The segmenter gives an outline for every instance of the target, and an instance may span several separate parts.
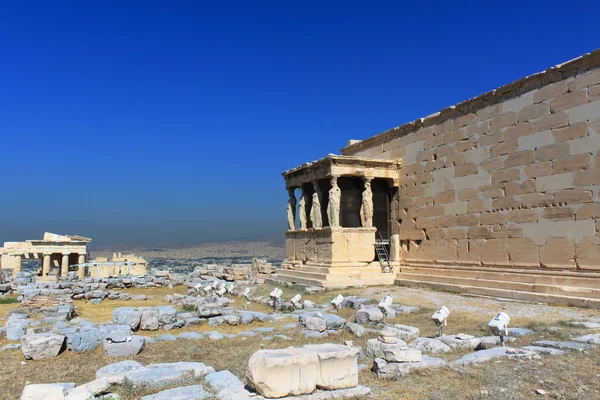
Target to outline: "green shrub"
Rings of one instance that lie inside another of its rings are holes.
[[[196,311],[196,309],[194,305],[189,304],[185,304],[182,309],[186,312],[192,312]]]
[[[12,304],[19,303],[19,301],[14,297],[1,297],[0,300],[0,304]]]

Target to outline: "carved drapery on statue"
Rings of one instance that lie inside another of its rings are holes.
[[[373,203],[373,194],[371,188],[371,178],[365,178],[364,180],[365,188],[362,194],[362,203],[360,213],[361,222],[363,227],[367,227],[369,228],[373,226],[373,216],[374,212]]]
[[[327,214],[330,227],[340,227],[340,211],[341,195],[341,191],[337,184],[337,177],[331,177],[331,188],[329,191],[329,200],[327,208]]]
[[[304,191],[302,191],[298,205],[298,209],[299,225],[300,230],[305,230],[307,229],[306,208],[306,197]]]
[[[289,190],[288,188],[289,199],[287,205],[288,230],[294,230],[295,228],[295,221],[296,203],[296,198],[294,192],[295,188],[290,188]]]
[[[316,229],[322,228],[322,218],[320,200],[320,195],[319,197],[320,190],[316,181],[312,183],[314,187],[314,192],[312,196],[312,204],[310,214],[311,221],[312,223],[312,227]]]

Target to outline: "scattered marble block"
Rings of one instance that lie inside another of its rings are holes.
[[[96,373],[96,379],[104,378],[105,377],[117,381],[124,379],[125,374],[131,371],[144,368],[142,364],[132,360],[126,360],[121,362],[117,363],[110,364],[97,370]]]
[[[185,332],[180,334],[176,337],[179,339],[190,340],[199,340],[203,338],[204,336],[201,334],[197,332]],[[162,335],[165,336],[167,335]]]
[[[151,390],[162,389],[170,386],[174,386],[181,383],[186,379],[190,378],[192,374],[188,372],[170,368],[166,368],[147,368],[135,369],[125,373],[124,382],[126,385],[130,385],[133,389],[138,389],[142,388]]]
[[[498,336],[486,336],[482,337],[479,337],[480,345],[486,348],[495,347],[500,345],[500,337]],[[504,338],[504,342],[507,343],[512,342],[516,340],[516,338],[511,336],[505,336]]]
[[[562,350],[552,348],[548,347],[530,346],[524,346],[523,349],[533,351],[539,354],[546,355],[554,356],[558,356],[566,354],[566,352]]]
[[[452,351],[450,347],[441,341],[437,339],[429,338],[424,338],[420,337],[411,342],[408,348],[413,349],[417,349],[421,351],[421,352],[433,354],[440,353],[448,353]]]
[[[275,398],[293,395],[300,395],[309,394],[315,391],[317,387],[324,389],[338,389],[354,387],[358,382],[358,357],[359,349],[343,345],[329,344],[307,345],[302,348],[292,348],[277,350],[259,350],[250,358],[247,370],[247,379],[251,387],[258,393],[269,398]]]
[[[452,362],[453,365],[462,366],[488,361],[492,359],[503,357],[510,358],[527,358],[531,359],[537,353],[531,350],[505,347],[496,347],[494,348],[478,351],[471,353],[465,355],[459,359]]]
[[[307,394],[311,393],[316,389],[319,370],[318,359],[314,353],[310,353],[298,348],[289,348],[278,350],[260,350],[253,354],[249,361],[247,371],[247,380],[249,385],[258,393],[263,396],[276,398],[285,396]]]
[[[452,349],[475,349],[480,345],[481,341],[477,338],[471,335],[463,334],[456,335],[444,335],[439,338],[440,341],[448,346]]]
[[[589,334],[587,335],[582,336],[574,338],[573,339],[574,341],[586,343],[591,344],[600,345],[600,334]]]
[[[110,378],[104,377],[79,386],[71,390],[65,400],[83,399],[87,400],[91,398],[94,399],[98,396],[108,393],[112,387],[113,383]]]
[[[175,362],[173,363],[167,363],[151,364],[146,367],[149,368],[162,368],[171,369],[192,374],[193,377],[197,378],[201,378],[211,373],[215,372],[214,368],[199,362]]]
[[[406,347],[408,345],[404,341],[398,340],[396,344],[383,344],[380,340],[376,339],[368,339],[365,353],[367,357],[376,358],[384,358],[384,351],[383,347],[385,346],[391,348],[396,348],[401,349]]]
[[[576,321],[567,323],[571,326],[580,328],[591,329],[600,329],[600,323],[583,321]]]
[[[304,320],[304,325],[307,330],[320,332],[324,332],[327,328],[327,323],[324,319],[317,317],[309,317]]]
[[[251,395],[245,388],[245,385],[233,374],[227,370],[216,372],[206,375],[204,380],[209,387],[217,394],[217,398],[221,400],[249,400],[257,398]]]
[[[145,338],[142,336],[133,335],[135,336],[129,336],[123,339],[119,339],[118,341],[112,340],[108,337],[104,340],[103,345],[104,351],[106,355],[111,357],[130,356],[139,354],[143,348],[145,343]]]
[[[57,357],[63,348],[65,341],[65,336],[49,333],[43,333],[39,334],[21,335],[21,349],[26,359],[37,360],[47,359]]]
[[[410,326],[398,324],[396,324],[392,326],[387,326],[381,330],[384,331],[390,331],[394,332],[396,337],[406,342],[409,342],[415,339],[419,336],[420,332],[418,328]]]
[[[416,349],[409,349],[405,347],[399,348],[396,346],[391,346],[383,344],[382,349],[383,347],[384,359],[388,362],[397,362],[401,363],[410,362],[417,362],[421,361],[422,357],[421,351]]]
[[[509,335],[518,337],[519,336],[529,335],[534,333],[534,331],[529,329],[523,328],[513,327],[509,327],[508,330]]]
[[[105,337],[105,333],[99,330],[100,329],[89,329],[89,330],[72,334],[67,335],[67,348],[72,351],[77,352],[85,352],[92,351],[99,347]]]
[[[200,385],[192,385],[190,386],[186,386],[169,389],[159,392],[155,394],[142,397],[141,400],[200,400],[209,399],[213,396],[204,390],[204,388]]]
[[[364,324],[383,321],[383,314],[378,307],[364,307],[357,311],[355,314],[356,323],[360,324]]]
[[[332,344],[319,344],[317,345],[305,345],[304,349],[317,355],[319,364],[319,375],[317,378],[317,387],[321,389],[330,390],[337,389],[350,388],[358,385],[358,360],[359,348],[342,345]]]
[[[157,341],[173,341],[177,340],[177,337],[173,335],[169,334],[164,334],[157,337],[156,338]]]
[[[140,328],[141,330],[145,330],[154,331],[159,329],[159,314],[158,310],[154,309],[148,309],[141,312]]]
[[[318,390],[310,394],[297,396],[289,396],[277,399],[280,400],[330,400],[355,399],[370,398],[372,393],[368,387],[363,386],[358,386],[352,388],[322,391]]]
[[[75,387],[75,383],[58,383],[54,384],[30,384],[25,386],[19,400],[45,400],[64,399],[67,395],[69,390],[73,389]]]
[[[358,324],[354,323],[347,323],[346,326],[346,330],[351,333],[355,335],[356,337],[360,337],[364,336],[367,332],[364,327]]]
[[[133,330],[137,330],[140,324],[142,312],[133,307],[121,307],[113,309],[113,323],[116,325],[125,325],[129,326]]]
[[[581,351],[594,347],[591,345],[586,343],[576,342],[560,341],[542,340],[540,341],[534,341],[533,345],[541,347],[550,347],[563,350],[570,350]]]
[[[373,370],[378,378],[387,379],[398,379],[417,369],[430,368],[436,368],[444,366],[446,364],[444,360],[424,355],[420,362],[409,362],[401,363],[393,362],[391,363],[382,358],[374,359]]]

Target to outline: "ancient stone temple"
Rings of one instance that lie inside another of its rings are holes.
[[[22,260],[40,260],[42,276],[67,276],[70,266],[85,262],[87,258],[88,252],[87,246],[91,242],[90,238],[80,236],[68,235],[59,235],[46,232],[42,240],[28,240],[24,242],[5,242],[4,247],[0,248],[1,261],[0,268],[12,269],[14,276],[21,271]]]
[[[342,156],[330,156],[283,173],[289,195],[285,270],[277,275],[276,280],[327,287],[390,283],[392,274],[382,273],[375,251],[377,239],[387,243],[390,263],[394,265],[397,284],[435,288],[486,295],[600,307],[600,85],[600,49],[591,53],[524,78],[492,91],[361,141],[353,140],[341,150]]]

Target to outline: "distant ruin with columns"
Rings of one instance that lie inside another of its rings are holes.
[[[287,206],[286,259],[273,281],[330,288],[394,283],[409,286],[428,287],[468,293],[600,308],[600,49],[429,115],[363,140],[350,140],[340,153],[283,172],[289,198]],[[376,250],[377,240],[386,243],[390,263],[398,274],[383,274]]]
[[[66,277],[69,271],[70,265],[81,264],[86,262],[88,255],[88,246],[92,239],[86,237],[70,235],[61,235],[45,232],[42,240],[28,240],[24,242],[5,242],[4,247],[0,248],[1,260],[1,269],[12,269],[14,276],[21,271],[22,261],[30,259],[40,259],[42,264],[42,276],[57,276]],[[83,270],[79,273],[82,274]]]

